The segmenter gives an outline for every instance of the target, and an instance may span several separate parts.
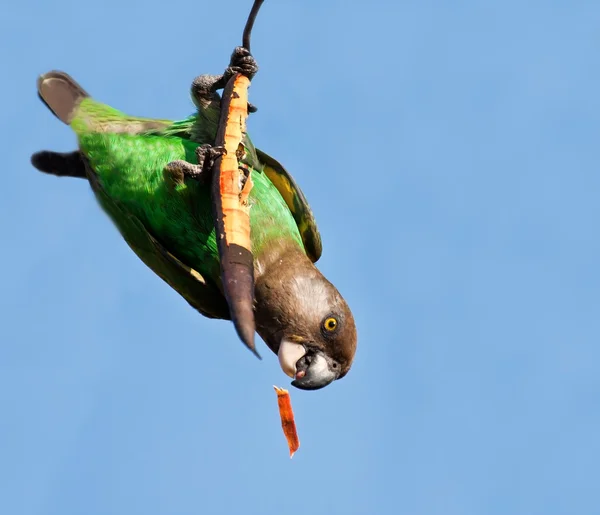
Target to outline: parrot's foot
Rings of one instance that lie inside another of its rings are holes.
[[[220,98],[216,92],[221,89],[224,89],[228,82],[235,74],[240,73],[246,76],[251,80],[258,70],[258,66],[255,59],[245,47],[236,47],[233,52],[230,60],[230,64],[222,75],[211,75],[207,74],[196,77],[193,82],[191,88],[192,97],[198,107],[206,108],[214,102],[218,102]],[[248,102],[248,112],[253,113],[257,111],[257,108]]]
[[[230,63],[223,76],[225,85],[234,74],[241,73],[251,80],[258,71],[258,65],[255,59],[245,47],[238,46],[234,50],[231,56]],[[247,108],[249,113],[254,113],[257,111],[257,107],[248,102]]]
[[[199,146],[196,150],[197,166],[203,169],[203,170],[207,170],[209,175],[214,165],[215,162],[218,157],[226,154],[225,148],[221,146],[213,146],[209,144],[204,144]]]
[[[196,105],[205,109],[215,102],[218,107],[220,99],[217,90],[224,88],[229,80],[237,71],[233,71],[229,74],[227,72],[222,75],[211,75],[207,74],[196,77],[193,82],[191,88],[191,95]],[[253,113],[257,111],[256,107],[248,102],[248,112]]]
[[[217,158],[225,153],[224,147],[215,147],[208,144],[204,144],[196,148],[197,164],[193,164],[183,160],[178,160],[168,163],[164,170],[164,176],[174,184],[183,184],[186,177],[192,178],[202,183],[206,183],[210,180],[212,168]]]
[[[213,84],[213,91],[217,89],[223,89],[232,77],[238,73],[242,74],[251,80],[258,71],[258,65],[255,59],[245,47],[238,46],[234,50],[231,56],[229,65],[226,69],[223,75],[218,78]],[[257,107],[248,102],[248,112],[253,113],[257,111]]]
[[[229,65],[224,74],[225,79],[225,83],[234,75],[237,73],[241,73],[251,80],[258,71],[258,66],[256,61],[248,49],[238,46],[234,50],[231,56]]]

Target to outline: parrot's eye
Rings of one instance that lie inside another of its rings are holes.
[[[324,320],[323,324],[323,328],[327,333],[331,333],[335,331],[338,327],[338,321],[335,317],[331,316],[329,316]]]

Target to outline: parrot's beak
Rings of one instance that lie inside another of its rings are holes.
[[[281,368],[285,374],[292,378],[296,378],[297,370],[297,363],[306,353],[306,349],[302,344],[291,341],[284,338],[281,342],[278,353],[278,357]]]
[[[314,390],[322,388],[328,385],[339,377],[341,369],[338,363],[318,349],[307,349],[305,345],[294,341],[282,339],[278,353],[278,356],[281,368],[288,376],[294,378],[291,384],[299,389],[308,390]]]

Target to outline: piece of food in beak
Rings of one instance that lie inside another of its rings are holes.
[[[290,453],[290,460],[299,448],[300,444],[294,419],[289,392],[287,390],[274,386],[277,395],[279,411],[282,424],[283,431],[287,441]]]
[[[280,366],[285,374],[292,378],[296,378],[296,363],[306,354],[306,350],[303,345],[286,339],[283,339],[280,344],[278,355]]]

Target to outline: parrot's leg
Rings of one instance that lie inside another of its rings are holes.
[[[216,159],[226,151],[223,147],[215,147],[209,144],[204,144],[197,147],[196,152],[197,164],[193,164],[183,160],[178,160],[168,163],[164,169],[164,176],[174,184],[183,184],[185,177],[190,177],[202,183],[206,183],[210,180],[212,168]]]
[[[191,94],[196,104],[204,109],[217,105],[218,108],[220,101],[220,97],[217,92],[219,88],[218,85],[223,76],[221,75],[201,75],[195,78],[191,87]]]

